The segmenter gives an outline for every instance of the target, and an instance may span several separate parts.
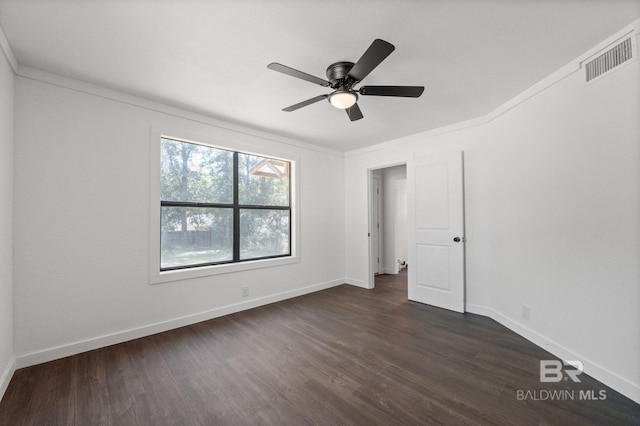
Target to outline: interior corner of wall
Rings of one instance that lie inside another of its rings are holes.
[[[0,25],[0,48],[1,49],[14,74],[17,74],[18,70],[18,62],[2,27]]]
[[[0,401],[4,395],[6,391],[15,371],[15,357],[12,356],[7,364],[0,374]]]

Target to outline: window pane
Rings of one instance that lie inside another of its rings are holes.
[[[198,264],[231,261],[233,257],[233,208],[225,208],[166,207],[161,207],[161,265],[162,269]]]
[[[268,210],[242,209],[240,212],[240,256],[241,260],[290,254],[289,238],[290,218],[289,210]]]
[[[244,205],[289,206],[289,186],[290,166],[289,162],[263,157],[248,154],[238,153],[239,171],[239,204]]]
[[[233,152],[195,144],[162,138],[161,143],[161,201],[169,201],[215,203],[222,203],[229,204],[233,202]]]

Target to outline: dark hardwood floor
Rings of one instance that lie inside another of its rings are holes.
[[[472,314],[462,315],[406,300],[406,272],[398,276],[378,275],[374,291],[345,285],[313,294],[16,371],[0,406],[0,425],[297,425],[494,424],[536,425],[640,424],[640,406],[584,374],[581,382],[539,383],[539,361],[555,357],[490,319]],[[606,400],[584,400],[580,395],[599,395],[604,390]]]

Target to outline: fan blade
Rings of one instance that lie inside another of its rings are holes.
[[[355,121],[363,118],[363,115],[357,103],[351,107],[345,110],[346,111],[348,116],[351,121]]]
[[[392,44],[380,39],[376,39],[357,62],[351,69],[348,74],[349,77],[357,82],[361,81],[388,56],[396,49]]]
[[[284,74],[314,83],[324,87],[330,86],[329,82],[320,78],[314,76],[292,68],[286,66],[278,63],[270,63],[267,68]]]
[[[359,93],[362,95],[383,96],[407,97],[411,97],[415,98],[420,97],[424,90],[424,86],[364,86],[359,89]]]
[[[294,105],[288,107],[283,109],[283,111],[285,111],[290,112],[311,104],[315,103],[328,97],[328,95],[319,95],[319,96],[309,99]]]

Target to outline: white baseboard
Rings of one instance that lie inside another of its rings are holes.
[[[22,355],[12,358],[2,372],[0,379],[0,400],[6,390],[15,370],[111,345],[147,336],[196,323],[311,293],[340,285],[344,283],[364,288],[368,288],[362,280],[346,278],[313,285],[298,289],[240,303],[229,305],[211,310],[141,327],[68,344]],[[561,359],[566,360],[580,360],[584,365],[584,372],[636,402],[640,404],[640,386],[627,380],[591,361],[587,358],[572,351],[498,312],[490,308],[478,305],[466,304],[466,312],[473,313],[489,317]]]
[[[0,376],[0,401],[4,395],[11,380],[15,371],[16,367],[15,368],[16,361],[14,357],[10,357],[8,364],[5,367]]]
[[[189,315],[162,322],[84,340],[17,356],[15,360],[14,370],[62,358],[84,352],[124,342],[208,320],[246,310],[311,293],[344,284],[344,278],[330,281],[301,288],[239,303],[225,306],[207,311]]]
[[[346,282],[344,283],[351,285],[367,289],[369,289],[368,285],[365,282],[365,281],[353,278],[346,277],[344,281]]]
[[[578,360],[582,362],[584,367],[584,372],[632,400],[640,404],[640,386],[629,381],[590,360],[586,357],[570,350],[554,341],[515,321],[503,314],[485,306],[466,304],[466,312],[482,315],[489,317],[547,351],[559,358],[563,360]]]

